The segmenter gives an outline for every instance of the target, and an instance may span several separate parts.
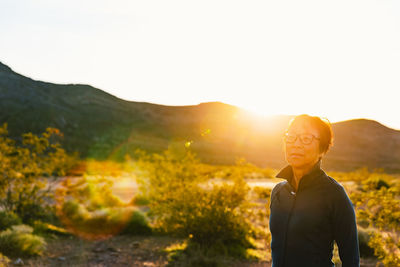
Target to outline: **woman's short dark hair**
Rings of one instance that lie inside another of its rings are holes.
[[[310,116],[306,114],[295,116],[289,123],[288,129],[295,123],[303,122],[307,122],[309,123],[317,129],[320,135],[320,152],[325,153],[333,146],[333,133],[332,129],[331,124],[328,119],[321,119],[320,117],[316,116]]]

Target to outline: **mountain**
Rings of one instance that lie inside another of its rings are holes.
[[[142,102],[125,101],[89,85],[77,84],[62,85],[33,80],[14,72],[10,67],[0,63],[0,124],[7,122],[11,137],[18,139],[23,132],[41,133],[48,127],[56,127],[64,133],[63,145],[69,152],[78,151],[82,157],[101,159],[122,159],[126,153],[132,155],[137,147],[152,152],[159,152],[171,146],[182,147],[184,143],[192,141],[190,147],[204,163],[227,164],[235,162],[236,158],[243,157],[256,165],[280,168],[284,166],[284,156],[282,150],[281,137],[292,116],[279,116],[264,118],[253,117],[237,107],[219,102],[212,102],[189,106],[168,106]],[[387,171],[400,171],[400,132],[386,127],[375,121],[362,119],[341,122],[333,124],[335,136],[335,144],[324,160],[324,167],[333,170],[350,170],[364,166],[372,168],[383,168]]]
[[[340,122],[333,124],[333,130],[335,134],[335,139],[333,147],[329,154],[329,158],[328,167],[340,166],[344,169],[351,169],[355,166],[368,166],[371,168],[383,168],[390,172],[400,172],[400,131],[389,128],[373,120],[359,119]]]

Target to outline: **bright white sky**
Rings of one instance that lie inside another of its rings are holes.
[[[400,0],[394,0],[263,0],[223,0],[157,0],[79,0],[0,0],[0,61],[22,74],[35,79],[58,83],[82,83],[89,84],[124,99],[135,101],[143,101],[168,105],[189,105],[212,101],[219,101],[248,109],[266,115],[308,113],[325,117],[334,122],[354,118],[367,118],[376,120],[392,128],[400,129]]]

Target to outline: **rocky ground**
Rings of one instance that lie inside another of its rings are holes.
[[[64,266],[143,266],[149,267],[158,266],[166,266],[168,263],[168,253],[164,251],[167,247],[182,241],[176,238],[155,236],[145,237],[116,236],[109,239],[101,241],[92,241],[84,240],[74,237],[58,238],[48,240],[48,244],[47,249],[43,256],[29,259],[12,259],[12,266],[55,266],[59,267]],[[240,267],[238,266],[251,267],[267,267],[271,265],[267,262],[245,262],[236,260],[227,263],[227,266]]]
[[[116,266],[155,267],[168,265],[168,253],[164,250],[173,245],[181,242],[182,240],[170,237],[154,236],[146,237],[116,236],[106,240],[98,241],[94,241],[84,240],[74,237],[52,238],[47,241],[48,244],[46,252],[41,257],[26,259],[12,259],[9,266],[55,266],[59,267],[66,266],[91,266],[95,267]],[[226,266],[233,267],[270,267],[271,263],[264,261],[257,262],[234,260],[226,261]],[[360,267],[368,267],[377,266],[377,261],[374,259],[362,259]],[[186,266],[182,264],[178,266]]]

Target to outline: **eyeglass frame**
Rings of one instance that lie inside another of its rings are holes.
[[[295,143],[298,138],[303,145],[307,145],[311,144],[314,139],[319,140],[320,140],[320,138],[315,136],[312,134],[305,133],[301,134],[294,134],[296,135],[290,134],[293,136],[295,136],[295,138],[292,142],[288,142],[287,139],[287,137],[290,135],[288,134],[290,133],[286,132],[283,137],[284,142],[287,143]],[[310,142],[308,143],[303,141],[301,136],[305,136],[303,135],[307,135],[312,137]]]

